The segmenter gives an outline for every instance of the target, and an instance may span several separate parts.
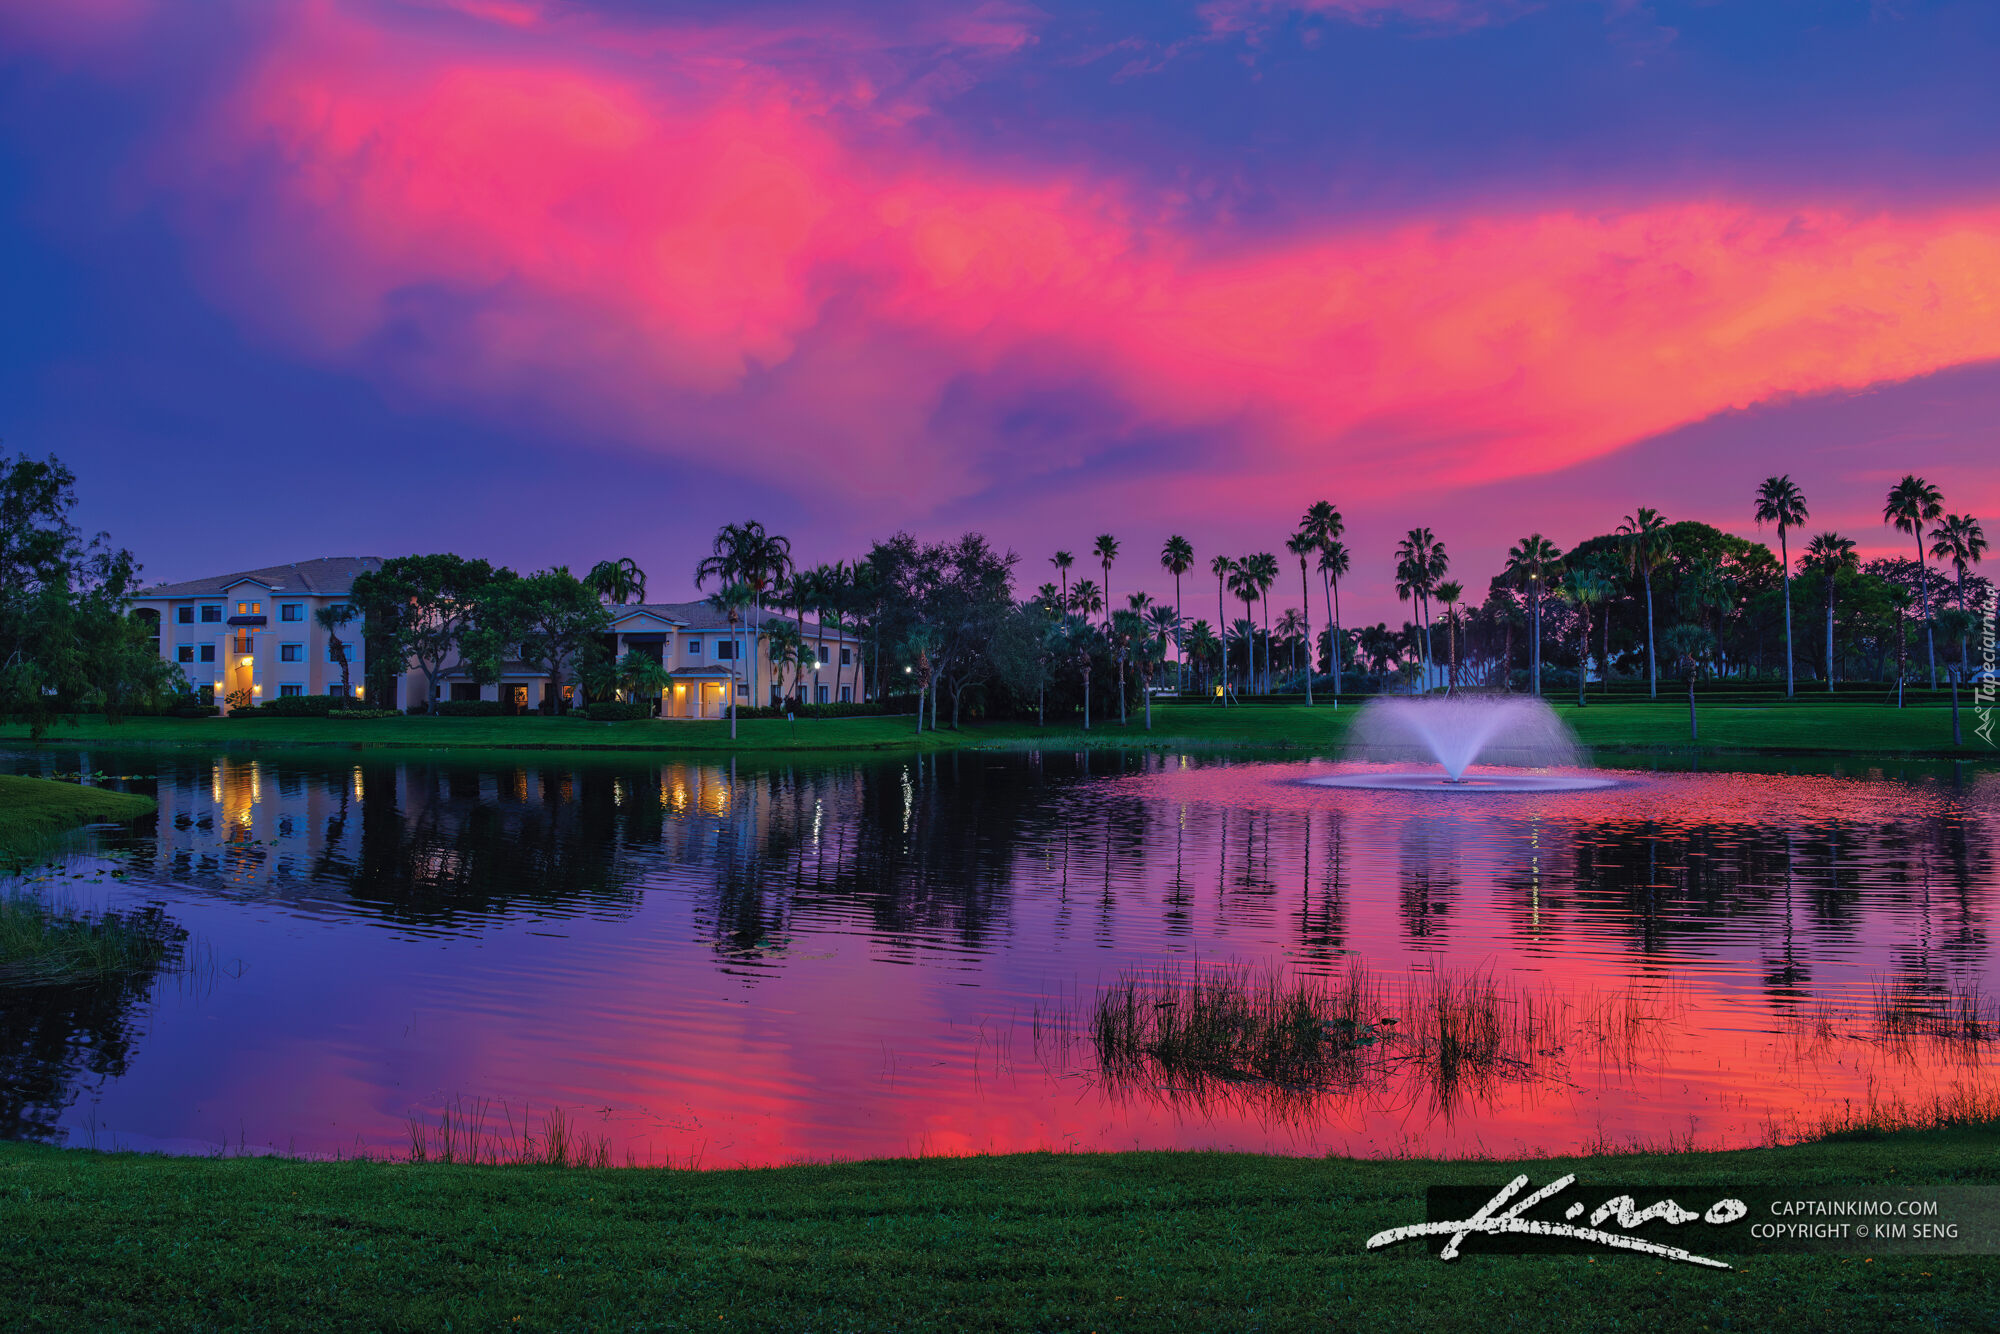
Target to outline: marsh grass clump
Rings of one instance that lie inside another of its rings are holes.
[[[188,933],[170,921],[156,903],[125,911],[86,912],[67,900],[42,898],[19,887],[0,888],[0,987],[82,986],[148,976],[179,964]]]
[[[1934,989],[1924,989],[1905,982],[1879,982],[1874,989],[1872,1012],[1877,1039],[1894,1047],[1922,1042],[1945,1046],[1971,1048],[2000,1039],[2000,1010],[1982,993],[1977,982],[1950,984]]]
[[[613,1167],[609,1136],[593,1135],[577,1125],[559,1106],[552,1108],[538,1125],[527,1109],[517,1130],[511,1111],[502,1103],[496,1120],[492,1103],[482,1099],[468,1105],[460,1098],[444,1105],[434,1127],[416,1116],[408,1119],[409,1148],[405,1159],[412,1163],[570,1167]]]

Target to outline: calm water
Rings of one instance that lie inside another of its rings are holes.
[[[988,755],[770,766],[584,761],[405,761],[93,751],[0,755],[14,772],[103,772],[161,806],[136,836],[104,834],[33,886],[92,905],[158,908],[188,934],[193,972],[91,997],[0,994],[0,1136],[199,1151],[401,1152],[411,1119],[482,1101],[517,1118],[559,1105],[639,1161],[724,1165],[919,1152],[1204,1146],[1297,1152],[1516,1151],[1692,1136],[1703,1145],[1761,1141],[1770,1124],[1838,1102],[1995,1084],[1996,1050],[1880,1041],[1872,1016],[1884,989],[1923,999],[1996,983],[2000,771],[1948,765],[1760,773],[1629,772],[1607,791],[1475,798],[1320,789],[1297,782],[1329,765],[1110,754]],[[1305,1101],[1105,1085],[1058,1017],[1126,970],[1197,958],[1338,974],[1360,959],[1386,978],[1473,969],[1589,1007],[1592,997],[1641,997],[1654,1019],[1637,1045],[1571,1044],[1531,1071],[1429,1097],[1399,1080]]]

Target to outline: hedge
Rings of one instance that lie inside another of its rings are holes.
[[[572,716],[595,722],[613,722],[642,720],[653,717],[652,707],[644,704],[609,701],[588,703],[580,709],[573,711]]]
[[[229,716],[321,717],[365,709],[363,703],[348,697],[332,695],[302,695],[280,696],[251,707],[234,709]]]

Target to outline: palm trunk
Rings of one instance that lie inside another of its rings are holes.
[[[1304,619],[1308,661],[1308,668],[1306,676],[1306,702],[1309,708],[1313,705],[1312,680],[1312,660],[1314,656],[1309,616],[1309,584],[1306,562],[1302,556],[1301,562],[1302,614]]]
[[[1083,672],[1083,727],[1085,731],[1090,730],[1090,698],[1091,674],[1087,664]]]
[[[1827,581],[1826,657],[1827,663],[1827,692],[1834,693],[1835,650],[1834,574],[1829,570]]]
[[[1784,595],[1787,697],[1792,699],[1795,693],[1793,636],[1790,591],[1790,572],[1785,525],[1780,524],[1779,529],[1784,575]]]
[[[1227,705],[1227,636],[1228,630],[1224,582],[1224,577],[1218,573],[1218,614],[1217,631],[1222,639],[1224,660],[1222,670],[1225,680],[1225,687],[1222,698],[1223,705]]]
[[[1146,679],[1145,718],[1145,730],[1150,732],[1152,728],[1152,714],[1150,690],[1150,677]]]
[[[1654,649],[1654,607],[1652,586],[1650,580],[1650,571],[1646,571],[1645,579],[1647,626],[1646,634],[1650,697],[1657,699],[1658,677]]]
[[[1688,701],[1690,718],[1691,738],[1698,741],[1698,722],[1696,712],[1695,687],[1694,675],[1691,671],[1687,679],[1688,693]]]
[[[1579,601],[1579,609],[1582,619],[1579,646],[1578,695],[1578,708],[1585,707],[1587,703],[1585,689],[1587,674],[1588,640],[1589,625],[1586,605]]]
[[[1341,677],[1344,670],[1343,653],[1344,645],[1339,611],[1337,578],[1330,580],[1333,600],[1331,618],[1333,631],[1329,646],[1332,660],[1335,702],[1338,707],[1342,686]]]
[[[1535,696],[1540,697],[1542,680],[1541,667],[1541,638],[1540,634],[1541,600],[1536,595],[1532,607],[1531,682],[1532,692]]]
[[[1185,623],[1182,618],[1183,611],[1182,604],[1181,574],[1175,573],[1176,593],[1175,603],[1176,621],[1176,694],[1185,694],[1188,686],[1188,677],[1185,644],[1186,640]]]
[[[1934,639],[1934,632],[1928,600],[1928,575],[1924,560],[1921,522],[1916,526],[1920,573],[1921,610],[1925,620],[1927,655],[1929,667],[1930,687],[1934,692],[1937,687],[1937,672]]]

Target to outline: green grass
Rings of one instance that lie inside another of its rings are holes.
[[[81,825],[94,822],[122,822],[138,818],[156,809],[153,799],[144,796],[64,782],[0,775],[0,865],[29,854],[51,839]]]
[[[2000,1317],[2000,1257],[1764,1256],[1723,1272],[1632,1256],[1468,1256],[1448,1265],[1413,1245],[1365,1254],[1362,1242],[1379,1229],[1422,1220],[1428,1184],[1505,1182],[1518,1165],[1161,1153],[920,1159],[718,1172],[174,1158],[0,1145],[0,1322],[10,1329],[227,1328],[856,1330],[1409,1329],[1653,1330],[1990,1329]],[[1740,1152],[1533,1161],[1518,1166],[1538,1185],[1572,1169],[1590,1181],[1834,1190],[1953,1181],[2000,1184],[2000,1127],[1984,1125]]]
[[[1086,733],[1073,718],[1040,729],[1031,722],[990,723],[918,736],[909,717],[811,720],[743,720],[734,742],[723,722],[592,723],[545,718],[491,719],[403,717],[357,721],[302,718],[208,719],[136,718],[114,723],[92,716],[57,724],[40,744],[186,745],[204,747],[392,747],[418,749],[634,750],[679,753],[903,752],[979,748],[1151,746],[1156,748],[1253,747],[1325,754],[1338,750],[1356,708],[1352,698],[1339,710],[1323,699],[1311,710],[1298,701],[1254,702],[1224,710],[1204,702],[1158,706],[1150,733],[1136,716],[1129,724],[1100,720]],[[1577,708],[1573,699],[1550,699],[1587,745],[1609,749],[1801,753],[1864,753],[1995,758],[1997,752],[1973,735],[1970,707],[1961,713],[1965,745],[1951,746],[1948,704],[1925,697],[1905,710],[1856,696],[1785,701],[1778,697],[1719,692],[1701,702],[1701,745],[1689,741],[1684,697],[1667,692],[1658,701],[1622,699]],[[25,725],[0,725],[0,742],[28,742]]]

